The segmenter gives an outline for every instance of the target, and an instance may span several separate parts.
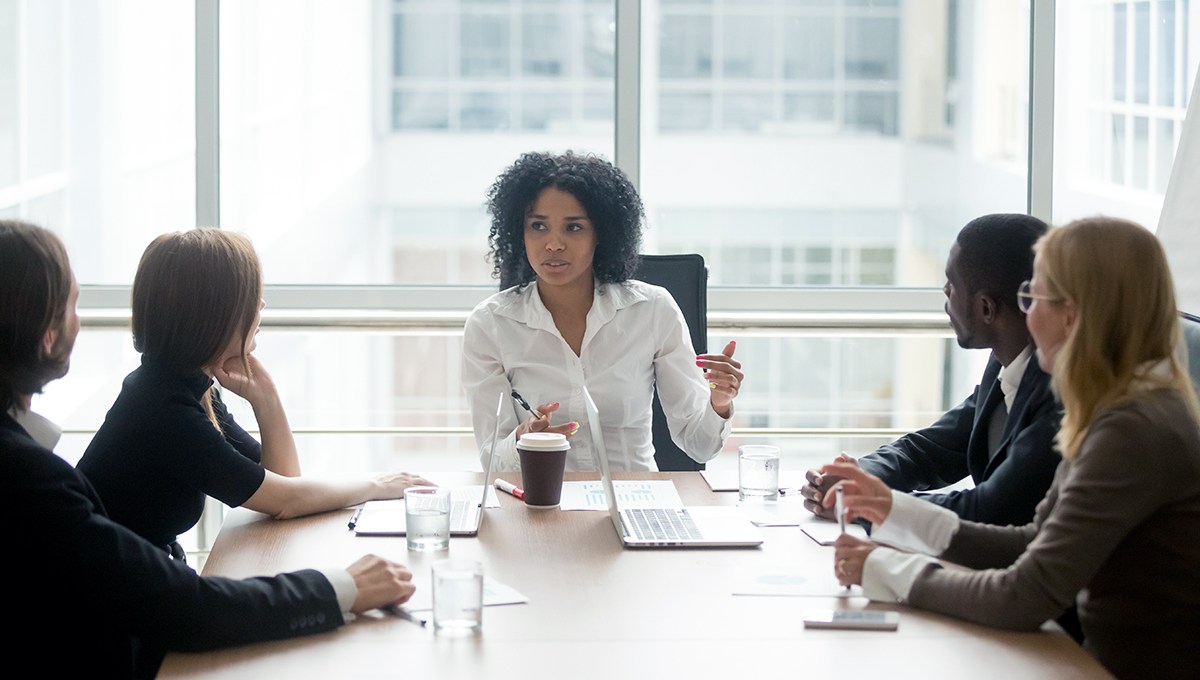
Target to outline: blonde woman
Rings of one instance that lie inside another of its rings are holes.
[[[1031,524],[1023,526],[987,526],[959,519],[952,513],[889,491],[879,480],[851,465],[835,464],[824,469],[844,477],[846,516],[872,521],[874,541],[914,552],[906,552],[843,536],[836,543],[835,570],[842,584],[861,584],[870,599],[905,603],[1001,628],[1033,631],[1077,601],[1087,650],[1118,677],[1200,677],[1200,451],[1200,409],[1181,358],[1175,295],[1164,251],[1152,233],[1131,222],[1103,217],[1081,220],[1047,233],[1035,246],[1034,276],[1020,292],[1041,367],[1048,372],[1065,409],[1057,442],[1064,459]],[[929,554],[969,569],[946,568]]]
[[[142,353],[142,364],[126,378],[117,399],[77,466],[95,487],[110,517],[181,559],[183,555],[176,538],[198,522],[208,495],[232,507],[243,506],[281,519],[346,507],[368,500],[402,497],[405,488],[429,482],[408,473],[387,473],[370,478],[333,481],[302,477],[297,451],[283,405],[269,373],[253,354],[263,301],[261,265],[248,237],[212,227],[160,235],[144,251],[132,289],[132,328],[135,348]],[[261,444],[245,431],[227,411],[213,382],[249,401],[261,433]]]

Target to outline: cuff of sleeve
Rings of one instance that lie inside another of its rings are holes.
[[[906,493],[892,490],[892,508],[885,521],[873,525],[871,533],[872,540],[905,549],[932,555],[942,554],[960,526],[960,518],[952,511],[914,497]]]
[[[495,452],[495,459],[493,466],[493,471],[520,471],[520,461],[516,449],[516,437],[515,439],[516,427],[500,441],[496,443]]]
[[[318,570],[329,581],[335,592],[339,606],[343,614],[350,613],[357,596],[357,589],[352,576],[346,569],[336,569],[326,570]]]
[[[935,559],[924,555],[905,553],[885,547],[880,547],[870,552],[864,564],[862,582],[863,594],[871,600],[901,603],[906,603],[913,584],[917,578],[928,566],[938,564]]]

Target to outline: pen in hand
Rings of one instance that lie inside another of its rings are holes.
[[[835,494],[835,510],[838,520],[841,535],[846,533],[846,522],[843,495],[844,497],[844,489],[840,484],[836,487]],[[844,587],[848,591],[852,588],[848,584]]]
[[[536,418],[542,418],[543,414],[532,408],[524,398],[513,388],[511,395],[522,407]]]

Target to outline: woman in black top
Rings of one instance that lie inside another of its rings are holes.
[[[261,265],[249,240],[242,234],[208,227],[162,235],[150,244],[141,259],[132,290],[132,325],[135,348],[142,352],[142,364],[125,379],[121,392],[77,466],[92,482],[112,518],[181,557],[176,538],[198,522],[208,495],[232,507],[243,506],[281,519],[350,506],[371,499],[401,498],[406,487],[430,482],[407,473],[388,473],[365,479],[332,481],[302,477],[295,443],[277,391],[268,372],[252,354],[263,302]],[[221,401],[213,381],[250,402],[262,436],[261,445],[235,422]]]

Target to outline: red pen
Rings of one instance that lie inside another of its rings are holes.
[[[496,479],[494,482],[494,486],[498,489],[507,493],[523,501],[525,496],[523,489],[513,484],[501,479]]]

